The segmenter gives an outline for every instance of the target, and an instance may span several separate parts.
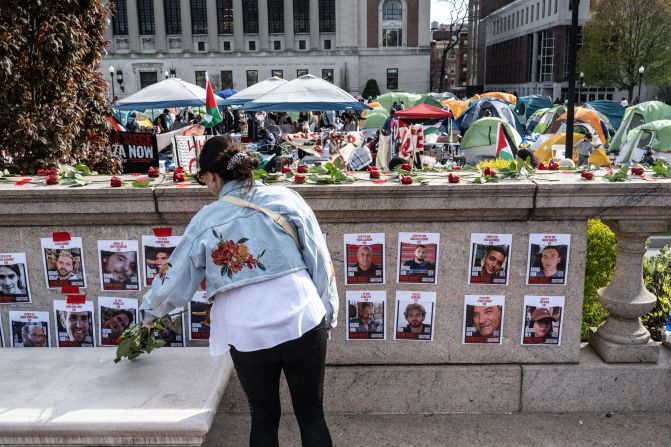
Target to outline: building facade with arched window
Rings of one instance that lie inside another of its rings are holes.
[[[307,73],[327,79],[354,94],[361,92],[369,79],[375,79],[382,92],[396,90],[426,92],[429,87],[430,44],[430,2],[426,0],[111,0],[115,11],[105,34],[110,43],[101,65],[101,71],[109,81],[109,66],[116,67],[115,94],[122,98],[166,77],[176,77],[204,86],[206,71],[217,90],[231,88],[240,90],[274,75],[290,80]]]

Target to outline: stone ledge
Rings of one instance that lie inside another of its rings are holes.
[[[131,362],[125,361],[115,365],[113,361],[115,351],[111,348],[67,349],[31,348],[31,349],[0,349],[0,381],[3,385],[3,396],[0,402],[0,445],[44,446],[63,445],[111,446],[128,445],[200,446],[209,429],[233,367],[229,356],[211,358],[206,348],[162,349],[145,358]]]

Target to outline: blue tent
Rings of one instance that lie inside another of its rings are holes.
[[[516,105],[515,110],[523,124],[526,124],[529,117],[539,109],[552,107],[552,101],[548,97],[539,95],[533,95],[529,96],[519,97]]]
[[[621,106],[618,102],[606,100],[596,100],[584,104],[585,107],[590,108],[599,112],[606,116],[613,127],[617,130],[621,124],[624,116],[625,108]]]
[[[238,93],[238,91],[233,89],[227,89],[223,90],[215,92],[216,95],[220,97],[225,99],[237,93]]]
[[[454,121],[454,126],[458,128],[462,136],[471,124],[481,118],[490,116],[500,118],[504,120],[514,128],[520,134],[524,133],[523,127],[517,115],[513,110],[511,104],[505,101],[495,98],[483,98],[472,101],[468,108]]]

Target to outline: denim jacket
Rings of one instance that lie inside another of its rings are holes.
[[[339,302],[333,267],[323,234],[313,212],[297,192],[281,187],[268,187],[259,182],[248,193],[242,194],[243,185],[236,181],[229,181],[223,187],[219,196],[229,195],[251,201],[257,205],[277,212],[286,218],[297,229],[301,247],[300,251],[294,240],[283,228],[264,213],[220,200],[205,206],[194,216],[184,232],[183,238],[170,257],[164,268],[154,280],[151,289],[144,297],[141,307],[143,322],[149,322],[189,302],[204,278],[207,289],[206,295],[211,302],[216,294],[239,287],[280,277],[303,269],[307,269],[325,306],[327,327],[336,325]]]

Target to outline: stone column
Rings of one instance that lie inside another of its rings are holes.
[[[644,287],[642,273],[643,257],[646,251],[645,243],[649,235],[665,230],[668,226],[668,222],[662,221],[630,220],[604,221],[617,236],[617,260],[612,279],[608,286],[598,291],[601,303],[609,311],[609,315],[596,331],[590,333],[589,344],[605,361],[622,363],[657,362],[659,355],[659,345],[651,340],[649,332],[642,324],[640,318],[655,307],[656,297]]]
[[[135,53],[140,52],[140,47],[139,24],[138,15],[137,4],[136,0],[127,0],[128,27],[129,35],[129,44],[131,53]]]
[[[243,13],[242,10],[242,0],[233,0],[233,7],[234,29],[234,41],[235,51],[247,51],[244,47]]]
[[[367,2],[360,0],[357,2],[358,6],[358,13],[357,17],[358,25],[358,46],[362,48],[367,47],[367,19],[368,21],[367,12]]]
[[[165,52],[167,44],[165,23],[164,2],[163,0],[154,0],[154,10],[155,28],[155,32],[156,50],[160,52]]]
[[[533,32],[532,49],[532,59],[531,61],[532,65],[531,70],[532,68],[532,72],[531,83],[537,83],[538,65],[537,63],[538,59],[539,45],[540,45],[539,41],[539,37],[540,37],[538,32]]]
[[[309,3],[310,32],[310,49],[320,49],[319,17],[319,0],[310,0]]]
[[[259,49],[262,51],[266,51],[270,49],[269,38],[268,6],[267,0],[259,0],[258,4],[259,10]]]
[[[191,23],[191,15],[190,0],[181,0],[180,6],[181,14],[182,42],[182,47],[183,51],[188,52],[193,52],[192,28]]]
[[[207,15],[208,37],[208,41],[209,51],[214,52],[220,52],[219,44],[217,18],[216,4],[216,0],[207,0]]]
[[[285,46],[287,50],[293,50],[295,45],[294,28],[293,4],[293,0],[284,0],[284,12],[285,34]]]

